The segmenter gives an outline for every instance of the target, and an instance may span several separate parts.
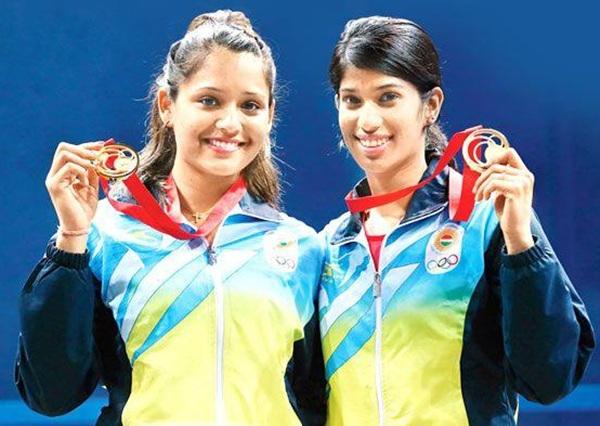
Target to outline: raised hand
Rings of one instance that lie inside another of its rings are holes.
[[[487,168],[477,180],[473,189],[476,202],[492,198],[504,237],[508,254],[514,254],[524,251],[534,245],[531,228],[532,203],[534,182],[534,176],[527,168],[514,148],[510,149],[492,159],[492,165]]]
[[[57,247],[66,251],[84,253],[87,240],[87,234],[97,207],[99,179],[92,164],[104,142],[99,141],[77,145],[61,142],[57,147],[50,170],[46,178],[45,183],[50,196],[59,221],[59,231],[56,243]]]

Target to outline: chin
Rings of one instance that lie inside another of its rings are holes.
[[[243,169],[240,164],[219,164],[219,162],[205,162],[196,168],[200,173],[216,177],[221,177],[225,178],[240,174]]]
[[[372,159],[366,157],[362,157],[357,160],[355,157],[355,161],[358,166],[366,172],[375,172],[380,173],[390,166],[384,164],[384,159],[380,158]]]
[[[380,164],[374,161],[363,162],[359,165],[366,175],[378,175],[385,174],[389,173],[391,169],[388,165]]]
[[[233,176],[237,176],[241,174],[242,170],[243,169],[219,169],[215,170],[206,170],[205,172],[210,175],[215,177],[222,178],[229,178]]]

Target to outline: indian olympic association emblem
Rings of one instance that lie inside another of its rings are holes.
[[[294,234],[288,231],[280,230],[267,232],[264,237],[264,251],[266,259],[270,266],[282,272],[292,272],[296,269],[298,261],[298,239]]]
[[[425,258],[425,266],[427,271],[432,274],[441,274],[449,272],[457,266],[461,258],[462,246],[462,239],[464,234],[464,230],[460,225],[453,223],[448,223],[432,234],[427,246]]]
[[[329,284],[337,282],[340,283],[342,282],[343,272],[338,263],[330,262],[326,262],[323,266],[323,270],[321,276],[321,280],[322,284]]]

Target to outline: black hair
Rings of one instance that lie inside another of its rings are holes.
[[[441,73],[438,52],[431,38],[421,26],[409,20],[389,17],[373,16],[348,21],[335,47],[329,69],[330,82],[337,95],[345,71],[350,66],[362,69],[374,70],[390,76],[401,78],[413,84],[418,90],[423,101],[428,99],[433,89],[442,85]],[[447,146],[447,138],[440,127],[438,115],[435,122],[427,126],[425,148],[427,161],[436,156],[440,156]]]

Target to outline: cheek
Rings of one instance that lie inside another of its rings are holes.
[[[174,121],[173,125],[173,129],[178,150],[186,151],[191,150],[196,148],[201,134],[203,134],[203,129],[208,127],[198,120],[192,120],[186,119],[180,115],[177,121]]]
[[[211,133],[214,126],[214,116],[212,115],[200,112],[194,112],[178,116],[179,120],[174,123],[174,128],[176,139],[182,146],[184,150],[187,146],[191,149],[195,147],[201,137]]]
[[[426,120],[426,109],[424,104],[420,101],[415,101],[411,107],[411,113],[412,111],[411,118],[412,116],[415,123],[416,124],[421,124],[421,123],[425,118]]]
[[[345,112],[341,112],[338,116],[338,122],[343,135],[349,135],[353,133],[355,120],[353,115]]]
[[[415,108],[395,108],[387,112],[386,112],[384,120],[394,132],[400,134],[411,134],[414,132],[420,131],[421,128],[422,112]]]
[[[250,122],[248,127],[248,131],[253,139],[257,142],[262,142],[267,140],[269,136],[271,128],[269,117],[266,113],[264,117],[256,117]]]
[[[191,129],[189,121],[185,120],[180,114],[173,121],[173,130],[175,134],[177,140],[188,138]]]
[[[177,150],[184,152],[196,148],[197,144],[197,138],[195,132],[190,127],[190,126],[184,123],[176,124],[173,126]]]

